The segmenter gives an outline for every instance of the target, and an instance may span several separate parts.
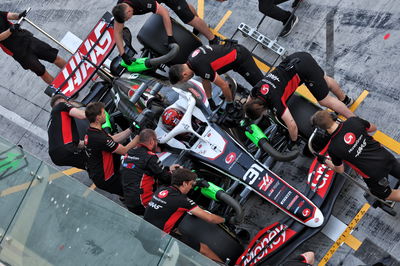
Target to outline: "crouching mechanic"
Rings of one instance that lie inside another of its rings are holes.
[[[124,203],[130,211],[138,215],[143,215],[147,206],[159,184],[169,185],[171,181],[171,175],[170,171],[173,171],[180,166],[177,164],[172,165],[168,168],[164,168],[155,153],[158,146],[156,134],[152,129],[145,129],[140,132],[137,146],[133,149],[129,150],[127,154],[123,157],[121,174],[124,194],[125,199]]]
[[[215,83],[219,87],[220,87],[225,97],[225,102],[229,105],[233,105],[234,96],[232,93],[228,83],[220,77],[220,75],[229,71],[233,70],[241,75],[250,84],[254,86],[263,78],[263,74],[257,66],[250,51],[243,46],[229,40],[225,45],[208,45],[202,46],[193,51],[185,64],[179,64],[172,66],[169,70],[169,78],[171,83],[175,84],[179,82],[185,82],[189,80],[195,75],[202,77],[202,83],[210,104],[211,109],[215,109],[215,104],[212,99],[211,82]]]
[[[50,85],[54,78],[47,72],[45,67],[39,60],[44,60],[54,64],[61,69],[65,66],[66,62],[65,60],[58,56],[58,50],[52,47],[46,43],[36,38],[29,31],[20,29],[20,24],[13,24],[8,20],[17,20],[26,15],[26,11],[19,14],[15,13],[0,11],[0,46],[6,53],[14,58],[24,69],[28,69],[35,73],[37,76],[41,77],[43,81]]]
[[[117,5],[113,8],[112,12],[115,19],[114,28],[114,36],[118,50],[125,63],[129,65],[132,63],[132,59],[124,52],[122,33],[125,21],[129,20],[134,15],[140,15],[152,12],[161,16],[163,20],[164,27],[168,37],[168,44],[176,42],[173,36],[172,23],[167,9],[159,4],[158,2],[165,3],[168,7],[174,11],[183,22],[192,26],[205,36],[209,41],[211,43],[219,43],[219,39],[213,34],[206,24],[197,14],[195,8],[184,0],[162,0],[158,1],[152,0],[119,0]],[[217,0],[222,1],[224,0]]]
[[[368,133],[376,131],[376,126],[358,117],[353,117],[342,123],[335,122],[327,111],[319,111],[313,115],[312,120],[313,125],[317,126],[327,131],[331,136],[328,151],[330,158],[325,160],[325,163],[332,169],[339,173],[344,173],[344,167],[343,162],[345,162],[363,177],[363,179],[372,193],[381,199],[395,201],[400,201],[400,189],[392,190],[389,185],[388,176],[389,174],[400,180],[400,163],[389,151],[382,147],[380,143],[374,140]]]
[[[195,202],[188,198],[186,194],[193,188],[196,182],[197,175],[189,170],[184,168],[180,168],[175,170],[172,174],[171,186],[161,188],[156,191],[145,212],[144,219],[174,237],[213,260],[221,262],[221,259],[206,245],[184,236],[177,229],[177,227],[184,216],[187,213],[194,215],[208,222],[217,224],[225,222],[225,219],[217,215],[207,212],[198,206],[197,206]]]
[[[79,135],[77,127],[73,118],[82,119],[86,119],[85,111],[74,107],[71,103],[67,101],[64,95],[56,94],[58,95],[53,96],[50,103],[52,110],[50,116],[48,131],[49,149],[49,154],[53,163],[59,166],[70,166],[82,169],[86,169],[86,156],[84,150],[83,152],[84,142],[79,140]]]
[[[249,118],[254,120],[258,118],[268,109],[274,112],[275,116],[283,121],[287,127],[293,145],[298,139],[298,128],[287,106],[287,102],[290,97],[303,82],[321,105],[329,108],[341,114],[347,118],[355,116],[348,108],[354,101],[345,94],[334,79],[325,75],[323,70],[309,53],[303,52],[297,52],[289,56],[284,60],[252,89],[251,93],[244,107],[246,114]],[[330,90],[336,97],[336,98],[329,95]]]
[[[87,129],[85,139],[86,152],[88,157],[87,168],[90,178],[97,187],[110,193],[123,196],[123,191],[120,173],[121,155],[125,155],[130,149],[135,147],[138,141],[139,137],[137,136],[125,146],[117,143],[126,140],[135,130],[134,126],[112,136],[108,135],[102,128],[102,124],[106,122],[106,118],[104,104],[100,102],[92,102],[86,107],[85,114],[90,123],[90,127]]]

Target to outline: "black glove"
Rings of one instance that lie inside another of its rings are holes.
[[[326,157],[324,155],[318,154],[315,156],[317,157],[317,161],[322,164],[325,164],[325,161]]]
[[[21,18],[26,16],[27,12],[27,10],[22,11],[24,12],[19,13],[18,18],[18,19],[22,19]]]
[[[229,216],[225,218],[225,224],[235,225],[240,223],[240,221],[237,221],[235,217],[236,216]]]
[[[168,36],[168,45],[173,43],[177,43],[173,36]]]
[[[131,65],[136,59],[132,58],[128,55],[125,53],[121,55],[121,57],[123,60],[127,65]]]
[[[137,121],[133,121],[129,128],[131,129],[129,130],[131,130],[133,134],[138,135],[140,133],[141,129],[140,125],[137,123],[135,122]]]
[[[209,98],[208,100],[210,109],[212,110],[210,111],[214,111],[217,107],[217,106],[212,98]]]
[[[9,29],[10,29],[11,34],[12,33],[16,32],[20,30],[20,24],[12,24]]]
[[[290,150],[297,149],[298,147],[298,142],[299,140],[294,141],[290,140],[288,143],[287,148]]]

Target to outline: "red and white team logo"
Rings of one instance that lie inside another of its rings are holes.
[[[227,164],[230,164],[235,161],[236,157],[236,153],[232,152],[230,153],[226,156],[225,161]]]
[[[308,217],[309,216],[311,212],[310,209],[306,208],[308,209],[304,209],[302,212],[302,214],[304,217]]]
[[[168,194],[169,193],[168,190],[163,190],[159,192],[158,195],[159,198],[165,198]]]
[[[270,186],[274,181],[274,178],[273,178],[267,174],[263,177],[262,181],[258,184],[259,189],[265,191],[267,191]]]
[[[264,95],[268,94],[269,90],[269,85],[267,84],[263,84],[261,87],[260,91],[262,95]]]
[[[356,137],[354,133],[348,132],[350,133],[346,133],[344,137],[344,142],[349,145],[355,144],[353,143],[356,141]]]
[[[195,49],[197,50],[193,51],[191,57],[195,57],[196,56],[200,53],[200,49]]]

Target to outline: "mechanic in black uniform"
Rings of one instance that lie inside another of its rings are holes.
[[[59,166],[70,166],[82,169],[86,169],[86,156],[83,150],[84,146],[83,141],[80,141],[77,127],[73,118],[82,119],[86,119],[85,111],[74,107],[71,103],[67,101],[64,95],[56,94],[58,95],[53,96],[50,103],[52,110],[50,116],[48,131],[49,149],[49,154],[53,163]]]
[[[41,77],[46,84],[50,84],[54,79],[46,70],[44,65],[39,60],[44,60],[54,64],[61,69],[66,65],[65,60],[58,56],[58,50],[52,47],[46,43],[34,37],[33,34],[26,30],[21,29],[19,24],[13,24],[8,20],[17,20],[26,15],[26,11],[19,13],[15,13],[0,11],[0,46],[4,52],[11,56],[25,69],[29,69],[37,75]]]
[[[195,204],[196,203],[185,195],[194,187],[196,181],[197,175],[189,170],[182,168],[177,168],[172,174],[171,186],[161,188],[156,191],[145,212],[144,219],[160,229],[178,239],[187,245],[213,260],[221,262],[221,259],[206,245],[183,235],[177,230],[177,227],[184,216],[187,213],[194,215],[208,222],[217,224],[225,222],[225,219],[217,215],[207,212]]]
[[[283,263],[282,262],[282,266],[310,266],[314,265],[315,260],[315,256],[314,252],[310,251],[303,253],[292,258],[291,258]]]
[[[387,150],[378,142],[373,139],[368,133],[376,131],[376,125],[357,117],[352,117],[342,123],[336,123],[327,111],[318,111],[312,118],[312,124],[326,130],[331,136],[328,151],[330,158],[325,160],[326,164],[332,169],[339,173],[344,173],[344,167],[343,162],[345,162],[361,175],[372,193],[382,199],[394,201],[400,201],[400,189],[393,190],[391,189],[387,178],[389,174],[400,180],[400,162]]]
[[[137,146],[133,149],[129,150],[127,154],[123,157],[121,175],[125,200],[124,203],[130,211],[138,215],[143,215],[146,208],[159,184],[169,185],[171,181],[171,172],[180,166],[177,164],[172,165],[168,168],[164,168],[160,161],[155,153],[158,146],[156,133],[150,129],[145,129],[140,132]]]
[[[355,116],[348,108],[354,101],[345,94],[334,79],[324,74],[324,72],[318,64],[310,54],[305,52],[297,52],[289,56],[284,60],[252,89],[249,97],[244,107],[245,112],[249,118],[254,120],[258,118],[268,109],[272,110],[277,118],[282,119],[288,129],[291,140],[295,143],[298,138],[298,128],[287,106],[287,102],[290,97],[303,82],[321,105],[329,108],[341,114],[347,118]],[[337,98],[330,96],[328,91],[331,91]]]
[[[264,77],[261,71],[257,66],[250,51],[243,46],[234,42],[228,42],[224,45],[208,45],[202,46],[193,51],[185,64],[179,64],[172,66],[169,70],[169,78],[172,84],[180,82],[185,82],[192,78],[195,75],[200,76],[202,79],[203,86],[210,103],[211,108],[215,107],[215,104],[212,100],[211,81],[221,88],[224,94],[226,102],[230,104],[233,102],[233,97],[228,83],[220,77],[220,74],[233,70],[245,78],[247,82],[254,86]]]
[[[123,196],[123,192],[120,171],[120,155],[125,155],[130,149],[135,147],[138,141],[139,137],[137,136],[125,146],[117,143],[125,141],[134,131],[134,127],[129,128],[119,133],[112,136],[108,135],[102,128],[102,124],[106,122],[104,104],[100,102],[92,102],[86,107],[85,114],[90,123],[90,126],[87,130],[85,138],[85,143],[87,155],[88,157],[87,168],[90,178],[97,187],[110,193]]]
[[[291,12],[284,10],[277,6],[278,5],[282,3],[289,1],[287,0],[258,0],[259,4],[259,11],[267,16],[279,21],[285,26],[281,32],[279,36],[280,37],[285,37],[291,32],[294,27],[298,22],[298,17],[291,13]],[[294,8],[299,4],[300,0],[296,0],[292,3],[292,7]]]
[[[168,36],[168,43],[177,43],[173,37],[172,23],[171,22],[168,10],[158,3],[165,3],[168,7],[174,11],[183,22],[192,26],[206,37],[210,43],[219,43],[219,39],[210,30],[207,25],[197,14],[195,8],[184,0],[162,0],[158,1],[152,0],[119,0],[117,5],[113,8],[112,13],[115,19],[114,26],[114,36],[118,50],[126,64],[130,65],[132,61],[124,52],[122,33],[124,22],[130,19],[134,15],[140,15],[152,12],[161,16],[164,24],[165,30]],[[221,2],[226,0],[217,0]]]

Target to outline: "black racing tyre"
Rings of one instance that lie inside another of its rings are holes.
[[[150,50],[156,57],[167,54],[169,50],[167,44],[167,35],[164,28],[161,16],[153,14],[145,23],[138,33],[137,37],[139,41],[145,48]],[[174,38],[180,47],[179,51],[173,60],[165,65],[171,65],[185,63],[190,53],[198,47],[202,45],[200,39],[174,20],[172,19],[173,30]]]
[[[212,250],[224,261],[229,258],[231,262],[235,262],[242,253],[244,249],[237,239],[228,233],[219,225],[209,223],[201,219],[191,215],[186,215],[180,224],[178,228],[181,233],[200,242],[205,244]]]

